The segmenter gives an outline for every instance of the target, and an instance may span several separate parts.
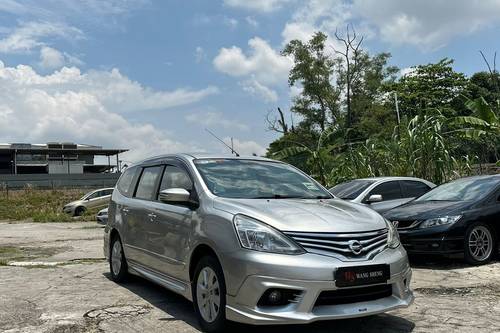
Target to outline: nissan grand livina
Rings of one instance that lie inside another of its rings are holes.
[[[218,332],[223,330],[228,320],[251,324],[298,324],[316,321],[365,316],[407,306],[414,300],[410,286],[411,272],[406,253],[392,224],[367,207],[337,199],[312,178],[288,164],[258,157],[227,157],[191,154],[176,154],[148,159],[127,169],[120,178],[111,199],[104,239],[104,251],[110,265],[111,278],[120,283],[130,274],[138,275],[157,283],[191,300],[202,329],[207,332]]]

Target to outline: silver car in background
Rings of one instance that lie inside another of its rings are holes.
[[[391,209],[406,203],[424,194],[436,186],[435,184],[423,179],[411,177],[375,177],[367,178],[357,179],[338,184],[328,190],[334,195],[342,199],[357,203],[365,204],[379,213],[383,213]]]
[[[63,207],[63,212],[70,215],[75,216],[79,216],[85,213],[89,209],[93,209],[106,207],[111,199],[111,195],[114,189],[112,188],[103,188],[101,189],[95,190],[88,193],[78,200],[71,202],[67,204]]]
[[[411,271],[405,250],[400,244],[397,231],[387,220],[369,208],[334,198],[328,191],[307,175],[288,164],[258,157],[228,157],[188,154],[177,154],[148,159],[127,169],[118,182],[110,203],[108,223],[105,228],[104,253],[110,264],[111,278],[117,282],[123,281],[130,272],[155,282],[193,301],[196,314],[203,330],[207,332],[221,332],[228,320],[251,324],[301,324],[316,321],[366,316],[409,306],[414,297],[410,289]]]

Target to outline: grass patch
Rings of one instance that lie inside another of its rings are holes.
[[[67,189],[61,189],[45,190],[39,189],[27,188],[20,190],[10,190],[7,195],[7,191],[0,191],[0,220],[27,220],[35,222],[62,222],[85,221],[95,221],[95,216],[98,210],[88,210],[82,217],[74,218],[62,212],[63,206],[72,201],[77,200],[91,190]]]
[[[6,266],[8,262],[17,261],[26,261],[31,260],[42,257],[49,257],[54,255],[68,248],[63,247],[21,247],[9,246],[0,247],[0,266]]]

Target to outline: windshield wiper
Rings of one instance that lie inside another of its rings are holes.
[[[323,196],[313,196],[309,197],[303,196],[283,195],[277,194],[273,194],[275,195],[264,196],[260,196],[252,198],[253,199],[331,199],[331,197]]]
[[[251,199],[301,199],[305,197],[297,196],[287,195],[273,194],[275,195],[261,196],[254,197]]]

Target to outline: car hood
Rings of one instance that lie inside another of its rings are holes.
[[[66,204],[65,207],[71,206],[75,206],[81,204],[82,202],[82,200],[77,200]]]
[[[338,199],[320,200],[310,199],[235,199],[217,198],[214,202],[214,208],[228,212],[232,214],[243,214],[262,221],[282,231],[311,232],[334,232],[345,233],[371,231],[386,228],[386,224],[382,216],[370,209],[361,205],[352,203]]]
[[[384,213],[383,215],[390,220],[421,220],[449,215],[457,215],[471,206],[471,203],[466,201],[412,201],[401,206],[395,208]]]

